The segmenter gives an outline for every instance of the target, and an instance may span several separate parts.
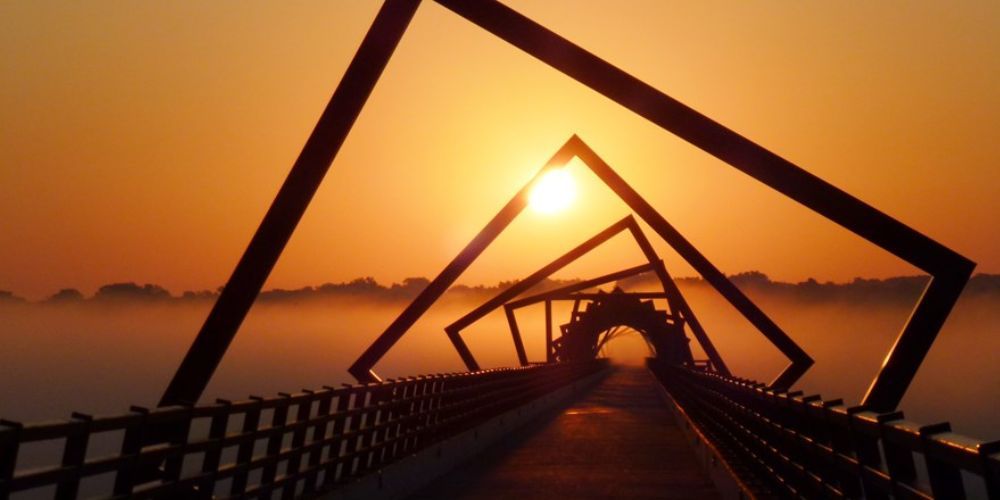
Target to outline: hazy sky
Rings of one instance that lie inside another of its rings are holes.
[[[155,282],[174,290],[213,288],[225,282],[379,8],[379,1],[281,2],[0,2],[0,287],[37,299],[68,285],[88,292],[111,281]],[[383,282],[434,275],[571,134],[578,133],[726,273],[758,269],[780,280],[831,279],[916,273],[914,269],[506,44],[430,1],[425,1],[267,286],[294,287],[370,275]],[[510,5],[687,104],[975,260],[981,272],[1000,272],[1000,125],[1000,2],[652,2],[509,1]],[[526,212],[459,282],[485,283],[524,275],[628,212],[581,167],[575,168],[582,195],[570,212],[553,216]],[[639,263],[639,254],[622,240],[562,273],[581,277]],[[677,275],[692,273],[664,244],[658,246]]]

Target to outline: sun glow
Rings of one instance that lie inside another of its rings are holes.
[[[548,171],[539,179],[529,195],[529,203],[532,208],[540,213],[551,214],[563,211],[572,203],[576,196],[576,186],[572,177],[566,168],[556,168]]]

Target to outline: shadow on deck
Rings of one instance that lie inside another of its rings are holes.
[[[657,383],[645,367],[618,367],[598,385],[570,406],[542,418],[416,493],[411,499],[467,498],[474,499],[589,498],[718,498],[717,492],[700,467],[684,435],[658,392]]]

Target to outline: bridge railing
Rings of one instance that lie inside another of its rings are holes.
[[[211,405],[149,409],[133,407],[130,414],[95,418],[75,413],[72,420],[35,424],[0,421],[0,498],[76,498],[80,496],[159,498],[265,497],[297,498],[331,490],[371,471],[602,369],[605,364],[595,361],[413,377],[377,383],[333,388],[234,402],[221,400]],[[42,443],[52,452],[50,462],[29,469],[19,462],[28,448]],[[121,443],[110,454],[95,456],[94,441],[109,442]]]
[[[903,412],[878,414],[861,407],[846,407],[841,400],[824,401],[820,396],[803,396],[801,392],[775,392],[754,381],[727,377],[697,369],[666,365],[650,359],[650,367],[684,411],[723,454],[734,459],[738,470],[749,470],[748,479],[766,482],[765,488],[774,494],[809,498],[965,498],[963,475],[972,476],[973,488],[980,488],[989,499],[1000,499],[1000,441],[984,442],[953,433],[948,423],[922,426],[903,419]]]

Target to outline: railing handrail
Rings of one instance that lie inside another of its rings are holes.
[[[183,491],[209,498],[223,480],[231,479],[230,490],[221,494],[243,497],[283,489],[283,497],[294,497],[298,486],[310,493],[331,489],[557,388],[603,368],[606,364],[597,361],[496,369],[415,377],[290,394],[233,402],[224,400],[192,407],[173,406],[148,410],[136,407],[128,414],[94,417],[75,413],[72,419],[27,424],[5,421],[0,422],[0,500],[14,492],[56,486],[58,496],[75,498],[82,479],[110,472],[115,473],[114,490],[104,494],[152,497]],[[63,444],[63,454],[40,468],[17,467],[20,445],[47,441]],[[98,433],[123,432],[121,452],[101,457],[87,457],[88,439]],[[207,435],[191,432],[196,422],[207,424]],[[196,471],[186,473],[185,460],[199,460]],[[234,451],[237,459],[222,463],[223,450]],[[262,479],[248,485],[249,473],[260,470]],[[267,451],[263,454],[254,452],[262,440]],[[279,464],[285,467],[279,476]]]
[[[906,498],[964,498],[961,470],[982,478],[989,498],[1000,498],[1000,441],[983,441],[952,432],[949,423],[924,426],[904,419],[902,412],[877,413],[860,406],[848,407],[839,399],[825,400],[818,395],[803,395],[801,391],[774,391],[755,381],[726,376],[689,367],[662,365],[651,359],[650,366],[668,390],[688,412],[708,426],[717,428],[720,439],[734,440],[732,448],[738,460],[756,462],[780,478],[776,488],[836,497],[853,497],[863,493],[870,498],[890,494]],[[929,484],[923,484],[913,461],[914,454],[926,460]]]

